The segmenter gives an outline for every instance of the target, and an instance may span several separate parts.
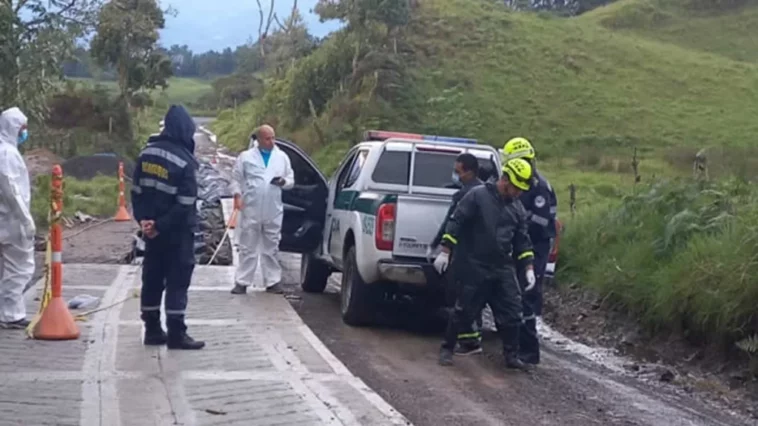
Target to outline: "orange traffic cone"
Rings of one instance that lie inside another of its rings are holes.
[[[60,222],[63,209],[63,181],[62,168],[58,165],[54,165],[51,187],[52,224],[50,228],[49,235],[52,252],[50,269],[51,289],[51,298],[44,308],[38,321],[33,328],[32,335],[35,339],[44,340],[74,340],[79,338],[80,331],[62,296],[62,228]]]
[[[116,214],[114,218],[115,222],[123,222],[132,220],[130,215],[126,207],[124,177],[123,162],[119,162],[119,206]]]

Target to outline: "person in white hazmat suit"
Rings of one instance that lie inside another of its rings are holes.
[[[263,125],[252,136],[249,149],[240,154],[233,170],[232,189],[234,194],[235,206],[239,211],[236,229],[237,241],[239,252],[239,263],[235,275],[235,284],[231,294],[245,294],[248,286],[252,285],[259,260],[262,270],[263,281],[267,292],[281,294],[283,290],[280,283],[281,277],[281,266],[276,257],[281,236],[283,214],[282,191],[292,188],[296,181],[289,157],[275,145],[275,132],[271,126]]]
[[[27,118],[18,108],[14,107],[2,112],[0,116],[0,328],[13,329],[24,329],[28,324],[23,294],[26,286],[31,280],[35,270],[34,255],[34,247],[35,225],[30,211],[31,191],[28,170],[18,147],[28,139]]]

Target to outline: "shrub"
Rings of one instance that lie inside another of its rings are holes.
[[[625,198],[617,205],[579,215],[571,222],[562,241],[562,275],[572,281],[580,282],[640,319],[642,324],[654,330],[666,329],[681,332],[700,343],[731,344],[758,331],[758,286],[754,285],[758,272],[758,191],[735,179],[707,184],[679,181],[670,181],[648,186]]]

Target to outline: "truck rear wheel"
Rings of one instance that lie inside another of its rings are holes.
[[[301,255],[301,263],[300,284],[303,291],[309,293],[322,293],[327,285],[329,276],[331,275],[331,268],[324,262],[309,253]]]
[[[346,324],[353,326],[362,326],[369,325],[373,319],[375,306],[375,302],[371,297],[372,292],[370,287],[362,279],[358,271],[356,257],[356,250],[354,246],[349,248],[344,264],[344,269],[342,274],[341,297],[341,302],[340,307],[343,320]]]

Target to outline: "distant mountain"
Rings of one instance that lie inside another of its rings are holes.
[[[167,47],[175,44],[182,45],[187,44],[196,54],[211,50],[222,50],[227,47],[233,48],[246,42],[251,39],[257,40],[260,19],[257,2],[253,0],[161,0],[162,7],[170,6],[179,12],[176,17],[167,17],[166,27],[161,34],[161,43]],[[318,16],[310,12],[318,0],[298,0],[298,7],[311,32],[316,36],[322,37],[341,26],[339,22],[320,23]],[[292,0],[275,0],[274,12],[282,19],[289,15],[293,4]],[[267,8],[271,0],[261,0],[262,7]],[[268,14],[268,10],[264,10],[264,22]],[[272,23],[272,30],[276,24]]]

